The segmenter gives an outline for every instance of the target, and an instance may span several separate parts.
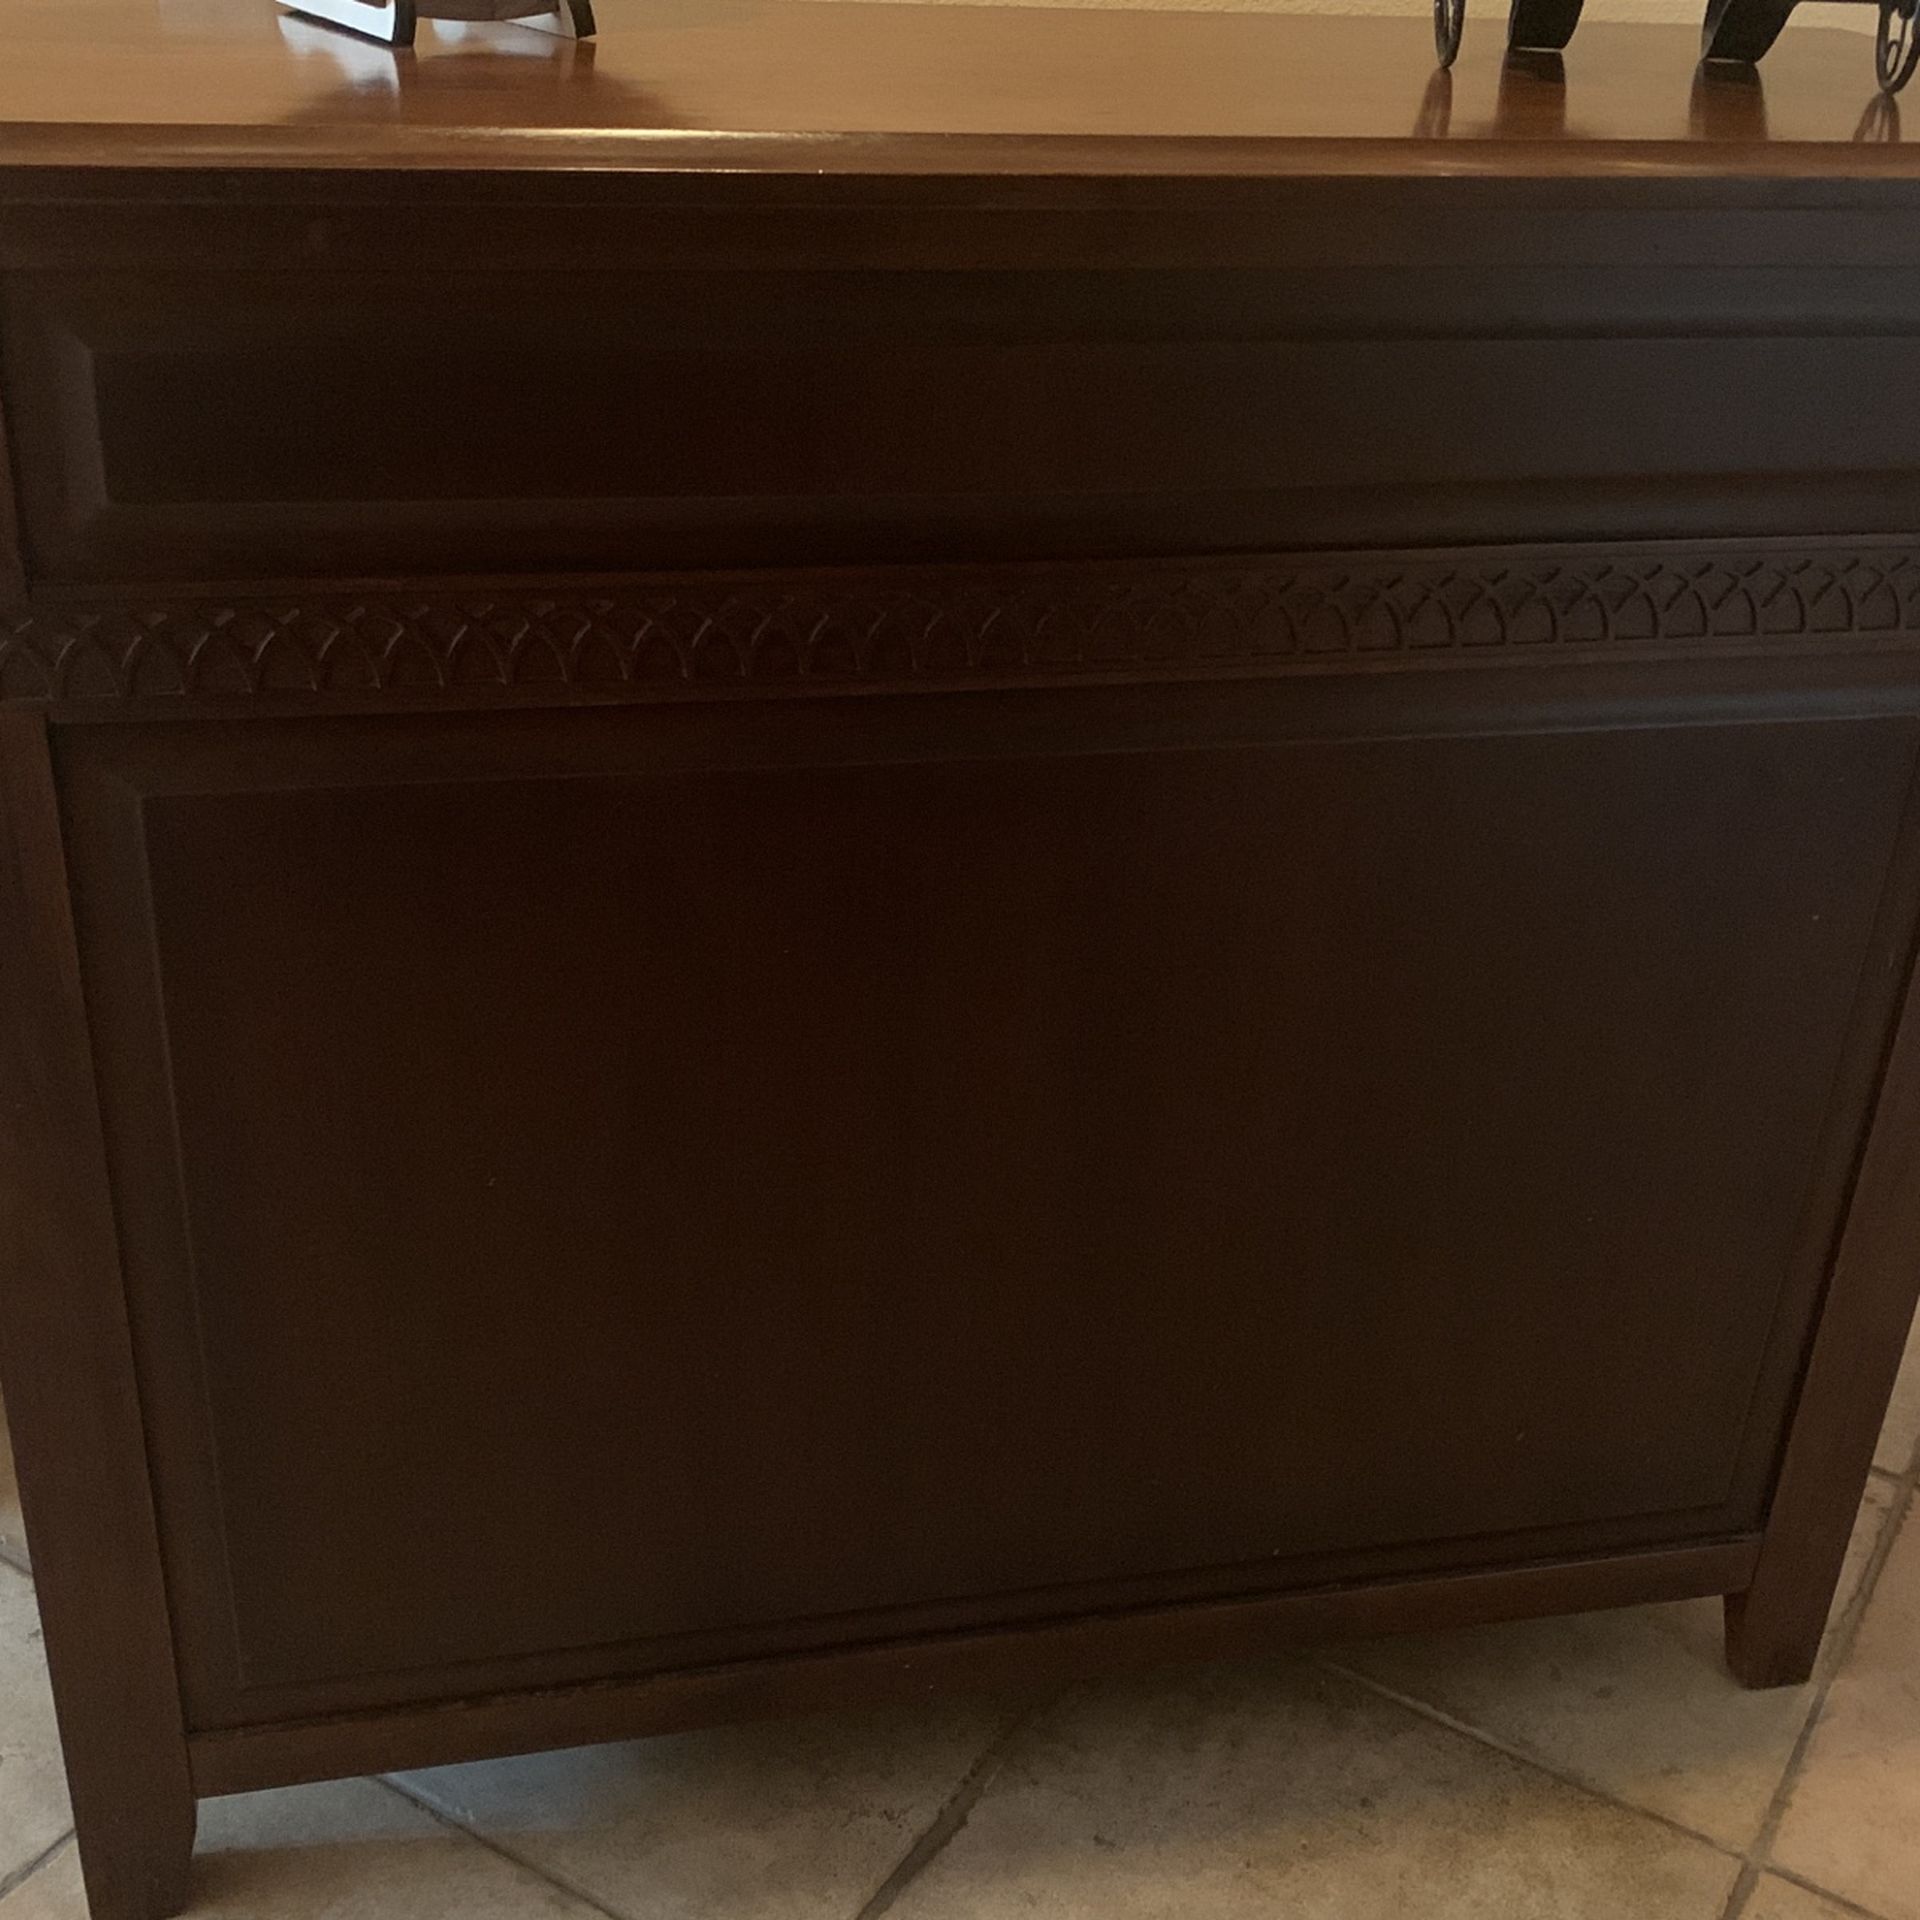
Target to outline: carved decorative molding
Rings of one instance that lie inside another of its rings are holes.
[[[1696,549],[1278,559],[1059,567],[692,576],[571,592],[446,592],[172,601],[56,601],[0,613],[0,700],[75,703],[309,698],[333,705],[566,692],[634,698],[700,687],[872,686],[1232,673],[1252,675],[1563,657],[1656,656],[1750,650],[1920,644],[1920,549],[1863,547],[1706,553]]]

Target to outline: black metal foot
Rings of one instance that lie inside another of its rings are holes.
[[[1791,14],[1796,0],[1710,0],[1703,23],[1702,58],[1707,61],[1751,65],[1757,63],[1774,43]]]
[[[1558,51],[1565,48],[1571,39],[1582,12],[1583,0],[1513,0],[1509,18],[1508,47],[1517,51]]]

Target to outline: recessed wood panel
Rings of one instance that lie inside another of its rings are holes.
[[[144,886],[177,1137],[180,1266],[138,1275],[150,1378],[191,1355],[207,1426],[169,1391],[153,1437],[170,1539],[214,1528],[232,1588],[182,1603],[190,1666],[259,1688],[318,1686],[642,1641],[627,1666],[673,1664],[683,1648],[863,1638],[906,1616],[1042,1617],[1086,1598],[1286,1585],[1290,1571],[1395,1549],[1438,1567],[1515,1560],[1544,1538],[1651,1542],[1752,1526],[1811,1293],[1804,1261],[1823,1132],[1914,750],[1910,722],[1843,721],[1440,738],[1154,742],[1149,689],[1060,735],[1058,702],[922,701],[852,720],[788,713],[783,744],[747,714],[229,727],[160,769],[135,727],[88,740],[76,804],[96,930]],[[170,1181],[168,1130],[137,1110],[145,1039],[115,1051],[112,1137],[135,1215]],[[95,988],[109,1033],[138,1018],[138,994],[110,967]]]
[[[1904,530],[1920,512],[1920,364],[1907,326],[1837,334],[1811,274],[1777,276],[1764,291],[1772,311],[1807,309],[1807,333],[1757,330],[1751,290],[1678,276],[1617,287],[1602,272],[1511,275],[1351,271],[1323,259],[1294,272],[972,272],[754,271],[518,277],[233,274],[217,291],[160,277],[21,275],[8,292],[3,343],[20,423],[32,561],[51,580],[271,577],[930,558],[1043,557],[1264,546]],[[1898,275],[1859,291],[1847,311],[1912,310]]]

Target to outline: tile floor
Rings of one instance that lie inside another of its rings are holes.
[[[202,1811],[194,1912],[237,1920],[931,1920],[1645,1920],[1920,1920],[1920,1514],[1920,1331],[1870,1481],[1819,1673],[1808,1688],[1755,1695],[1735,1688],[1720,1666],[1717,1604],[1697,1603],[1339,1647],[1250,1665],[1182,1670],[1035,1699],[959,1700],[936,1707],[833,1716],[211,1802]],[[23,1537],[0,1425],[0,1920],[84,1920]]]

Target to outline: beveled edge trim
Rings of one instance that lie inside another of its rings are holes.
[[[528,176],[562,172],[648,177],[728,171],[749,176],[1014,181],[1091,175],[1113,180],[1446,178],[1470,181],[1688,182],[1706,186],[1730,179],[1813,183],[1912,180],[1919,169],[1914,148],[1896,141],[1774,138],[1749,142],[1673,137],[1475,139],[1434,135],[822,131],[659,127],[600,129],[438,126],[420,123],[266,124],[17,121],[0,128],[0,168],[15,193],[30,193],[42,171],[130,175],[145,170],[233,170],[247,176],[301,168],[403,173],[423,170]]]
[[[194,1792],[207,1796],[661,1733],[781,1712],[805,1712],[865,1701],[924,1698],[941,1689],[1045,1683],[1178,1659],[1248,1656],[1318,1639],[1443,1628],[1552,1613],[1700,1597],[1741,1590],[1753,1575],[1761,1536],[1742,1534],[1662,1548],[1117,1612],[770,1658],[579,1686],[449,1700],[311,1720],[189,1735]]]

